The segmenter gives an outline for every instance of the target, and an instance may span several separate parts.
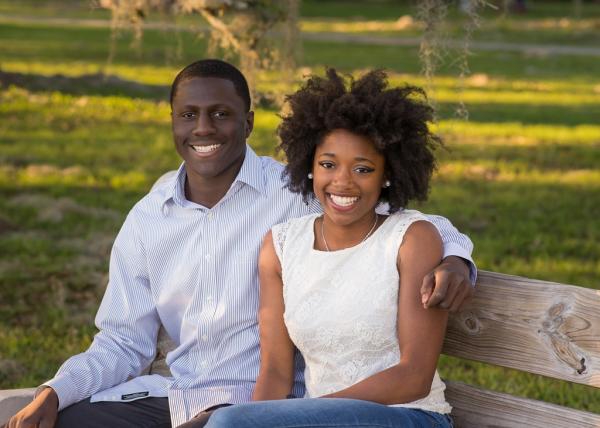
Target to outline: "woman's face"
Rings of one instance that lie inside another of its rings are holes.
[[[383,155],[377,151],[373,143],[367,138],[343,129],[336,129],[327,135],[316,148],[313,165],[313,190],[320,202],[326,215],[336,224],[346,226],[361,220],[372,222],[373,212],[378,202],[384,180],[385,159]]]

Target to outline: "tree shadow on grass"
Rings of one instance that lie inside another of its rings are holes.
[[[50,76],[45,76],[37,74],[29,74],[0,71],[0,86],[8,87],[14,85],[34,92],[45,91],[57,91],[62,93],[80,96],[87,95],[114,96],[122,96],[147,99],[159,101],[168,99],[169,90],[168,86],[141,84],[137,82],[126,80],[116,76],[100,73],[83,75],[76,77],[71,77],[58,74]]]

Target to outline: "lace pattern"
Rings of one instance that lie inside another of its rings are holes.
[[[352,248],[331,252],[315,251],[313,227],[317,214],[293,220],[277,231],[273,238],[281,254],[285,309],[284,317],[290,337],[305,359],[305,377],[307,396],[317,397],[346,388],[399,362],[400,354],[397,336],[397,307],[399,277],[396,266],[397,255],[405,232],[414,221],[427,220],[420,212],[407,210],[389,217],[366,241]],[[448,414],[450,409],[443,396],[444,386],[436,372],[429,397],[403,405]]]
[[[283,258],[282,260],[283,253],[283,249],[285,242],[287,231],[291,222],[285,222],[287,223],[276,224],[272,229],[272,237],[275,250],[276,254],[279,259],[280,263],[283,264]]]

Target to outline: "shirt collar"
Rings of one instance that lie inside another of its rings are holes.
[[[262,163],[260,158],[249,145],[246,145],[246,155],[242,166],[234,182],[238,181],[243,183],[252,187],[260,193],[264,195],[265,193],[265,178],[263,172]]]
[[[244,161],[240,170],[232,185],[239,182],[249,185],[263,195],[265,194],[265,179],[260,158],[249,145],[246,145],[246,152]],[[188,202],[185,196],[185,182],[186,176],[185,163],[182,163],[178,169],[171,185],[167,189],[162,200],[162,206],[171,200],[181,206],[183,206]]]
[[[181,202],[185,200],[184,187],[186,173],[185,170],[185,164],[182,162],[173,178],[171,179],[171,183],[167,186],[166,186],[163,194],[161,200],[161,205],[164,209],[164,205],[171,201],[181,204]]]

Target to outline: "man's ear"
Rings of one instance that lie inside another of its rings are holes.
[[[245,133],[246,139],[250,137],[251,134],[253,129],[254,119],[254,113],[253,111],[249,111],[246,115],[246,121],[245,128],[246,126]]]

